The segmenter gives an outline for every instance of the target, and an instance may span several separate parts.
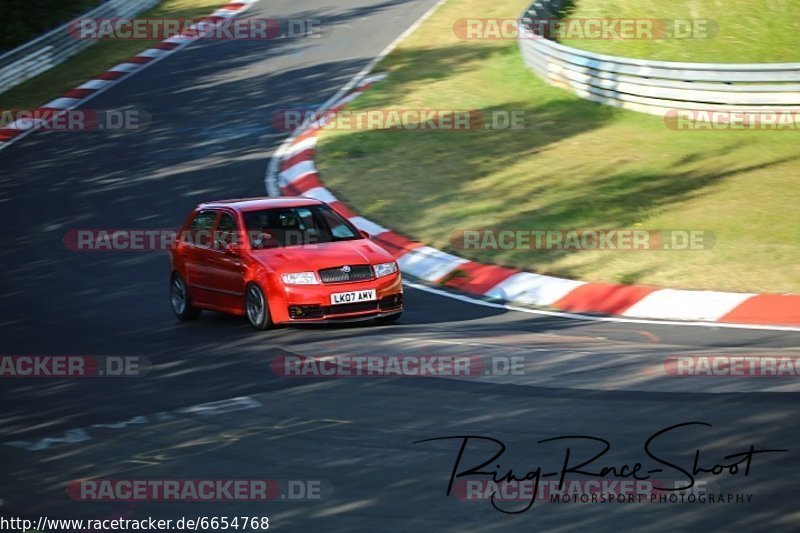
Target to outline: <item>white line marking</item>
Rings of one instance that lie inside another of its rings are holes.
[[[412,33],[440,7],[448,0],[439,0],[402,33],[388,45],[372,60],[347,83],[321,106],[316,113],[318,115],[329,109],[341,98],[364,79],[377,64],[399,45],[406,37]],[[268,196],[279,196],[280,192],[277,181],[275,178],[279,165],[284,153],[292,143],[296,137],[305,130],[308,124],[303,124],[292,133],[278,148],[270,159],[265,176],[265,184]]]
[[[374,67],[390,53],[404,40],[409,36],[427,20],[441,6],[448,0],[440,0],[424,13],[409,27],[388,45],[345,85],[327,101],[323,105],[321,109],[326,110],[334,104],[338,100],[345,96],[349,91],[357,85],[371,72]]]

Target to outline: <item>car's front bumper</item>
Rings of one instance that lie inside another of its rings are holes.
[[[284,286],[282,293],[276,297],[270,294],[269,305],[273,323],[338,322],[364,320],[397,314],[403,310],[401,274],[397,273],[381,278],[357,282],[337,283],[303,286]],[[375,288],[377,299],[373,301],[349,304],[331,305],[331,295],[335,293],[367,290]]]

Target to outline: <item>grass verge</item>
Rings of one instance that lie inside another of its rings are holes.
[[[684,288],[766,292],[800,292],[800,132],[677,131],[667,128],[662,118],[620,110],[584,101],[565,91],[547,86],[524,66],[514,41],[459,41],[453,33],[453,22],[462,17],[515,17],[530,0],[451,0],[377,67],[391,75],[350,105],[353,110],[414,108],[525,112],[524,130],[438,131],[392,130],[332,130],[323,132],[316,159],[325,184],[357,211],[379,223],[431,245],[471,259],[572,278]],[[715,233],[715,247],[703,251],[593,252],[506,250],[459,251],[451,246],[451,236],[460,230],[481,228],[510,229],[630,228],[703,230]]]
[[[654,40],[587,40],[565,39],[561,41],[564,45],[606,54],[666,61],[746,63],[775,62],[800,62],[800,0],[673,0],[666,2],[662,0],[576,0],[569,16],[576,18],[648,18],[674,20],[708,20],[719,29],[717,34],[698,38]]]

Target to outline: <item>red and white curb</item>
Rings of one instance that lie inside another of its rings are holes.
[[[55,118],[84,104],[96,96],[125,79],[183,48],[198,39],[197,32],[192,33],[193,25],[187,27],[186,33],[169,38],[111,68],[93,79],[86,82],[39,108],[36,116],[45,116],[49,118],[36,121],[26,120],[18,120],[0,128],[0,150],[28,135],[51,124]],[[236,0],[224,5],[203,19],[204,22],[214,24],[236,16],[248,9],[259,0]]]
[[[627,319],[651,319],[667,321],[754,325],[792,329],[800,324],[800,295],[790,294],[783,295],[690,290],[664,289],[642,286],[577,281],[521,271],[504,267],[473,262],[413,241],[356,214],[324,187],[314,163],[314,155],[319,132],[323,124],[319,120],[303,125],[274,154],[266,180],[269,195],[305,196],[325,201],[395,256],[402,272],[424,281],[457,290],[472,296],[517,304],[554,309],[570,314],[610,315]],[[364,79],[351,93],[335,102],[329,109],[337,112],[385,75],[376,75]]]

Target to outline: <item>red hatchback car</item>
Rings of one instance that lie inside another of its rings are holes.
[[[282,197],[218,201],[201,204],[189,215],[178,238],[170,249],[170,298],[173,311],[180,320],[194,320],[205,309],[246,316],[255,329],[263,330],[275,324],[364,320],[373,319],[380,324],[396,321],[403,311],[403,294],[401,276],[394,258],[326,204],[315,199]]]

